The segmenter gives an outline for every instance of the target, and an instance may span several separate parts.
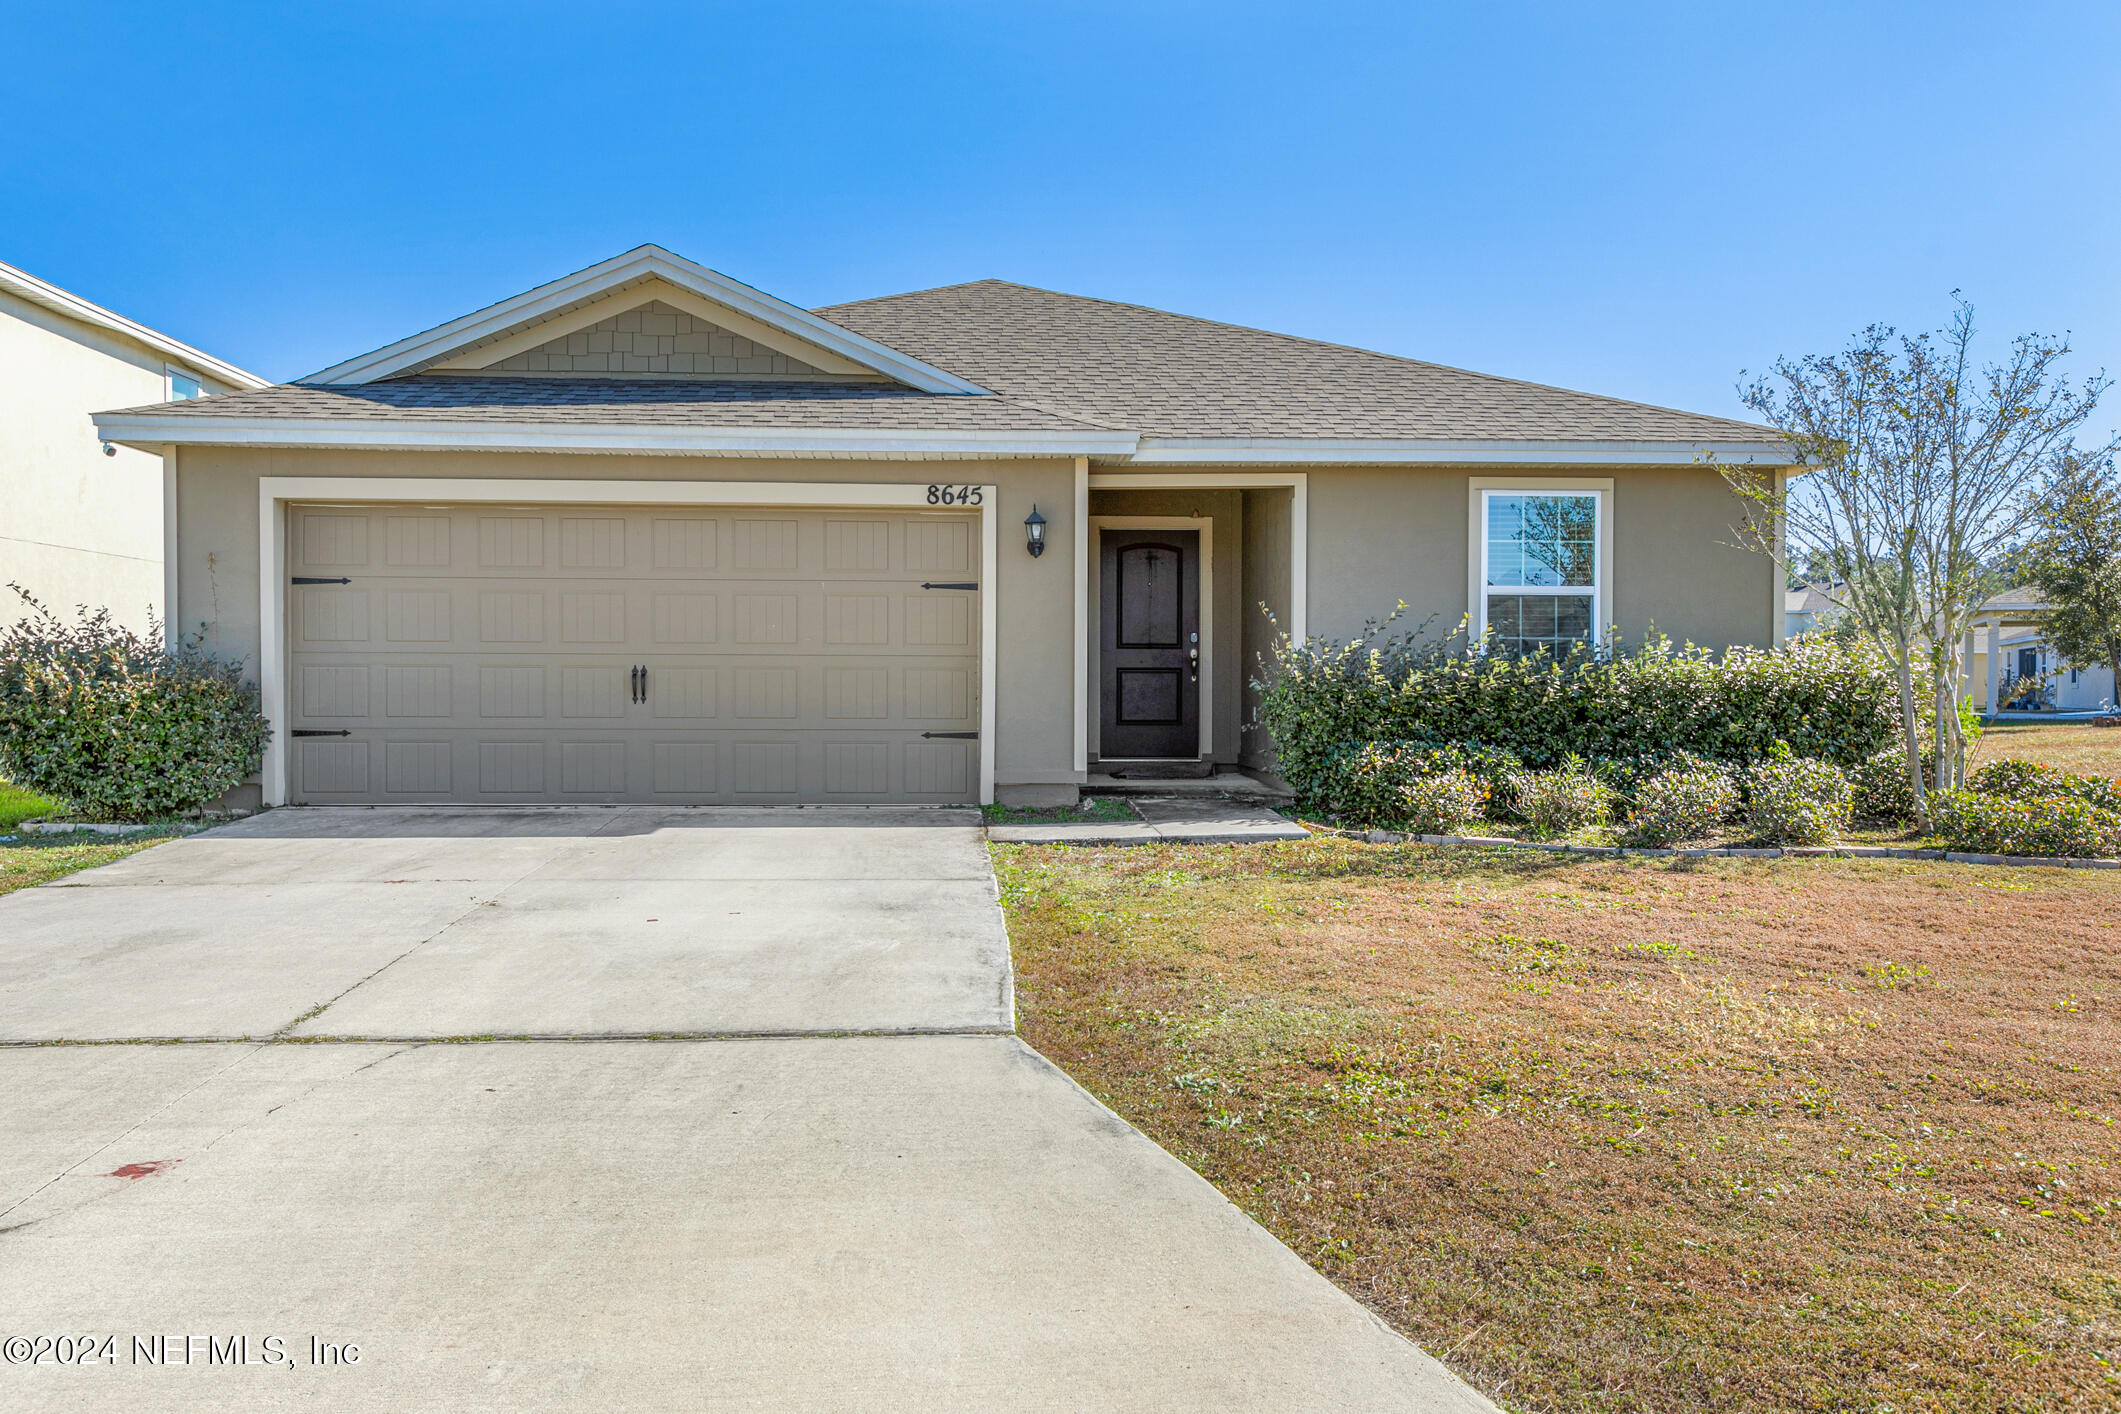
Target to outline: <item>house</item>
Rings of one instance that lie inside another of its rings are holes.
[[[2044,637],[2040,623],[2049,607],[2030,586],[2004,590],[1984,601],[1975,615],[1966,652],[1966,697],[1983,704],[1988,716],[2010,710],[2061,713],[2097,713],[2113,711],[2116,700],[2112,670],[2106,665],[2069,664]]]
[[[264,386],[267,381],[11,266],[0,263],[0,586],[16,582],[50,607],[67,616],[79,605],[110,609],[115,619],[137,629],[165,604],[165,464],[159,453],[101,443],[89,414],[120,403],[177,400]],[[27,609],[13,593],[0,590],[0,626],[19,620]]]
[[[175,470],[173,592],[185,620],[212,619],[214,646],[253,662],[276,734],[258,786],[265,802],[1063,802],[1119,762],[1229,770],[1270,766],[1272,744],[1247,731],[1252,665],[1278,632],[1348,636],[1401,601],[1447,628],[1467,614],[1508,650],[1652,628],[1711,647],[1779,641],[1784,589],[1771,559],[1733,547],[1743,504],[1706,457],[1782,479],[1791,456],[1768,429],[991,279],[807,311],[649,245],[289,384],[97,414],[101,437],[162,456]]]
[[[1824,584],[1809,582],[1785,591],[1783,637],[1790,638],[1830,626],[1845,607],[1836,596],[1841,587],[1840,581]]]

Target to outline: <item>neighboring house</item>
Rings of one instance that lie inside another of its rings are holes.
[[[1992,715],[2001,710],[2025,709],[2028,678],[2036,684],[2037,706],[2029,709],[2062,713],[2112,710],[2116,702],[2113,674],[2106,665],[2068,665],[2041,633],[2040,622],[2049,607],[2031,587],[2020,586],[1993,595],[1977,610],[1965,656],[1967,665],[1966,694]]]
[[[1789,638],[1829,626],[1845,607],[1837,597],[1841,585],[1839,581],[1827,584],[1809,583],[1784,591],[1784,637]]]
[[[806,311],[649,245],[288,385],[98,414],[101,435],[126,446],[175,449],[175,585],[183,621],[214,618],[216,646],[255,663],[275,737],[260,782],[266,802],[1072,802],[1089,774],[1129,761],[1267,767],[1272,743],[1247,732],[1253,665],[1278,631],[1346,638],[1399,602],[1445,631],[1467,614],[1511,650],[1656,629],[1711,647],[1779,641],[1784,589],[1771,558],[1732,547],[1745,507],[1707,457],[1784,477],[1791,455],[1769,429],[993,280]]]
[[[15,622],[26,609],[4,585],[14,581],[69,619],[77,605],[109,609],[117,620],[139,629],[164,602],[165,462],[157,449],[113,446],[108,455],[90,419],[94,410],[141,400],[163,401],[266,386],[264,380],[5,264],[0,264],[0,625]]]

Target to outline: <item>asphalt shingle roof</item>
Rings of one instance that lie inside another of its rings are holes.
[[[1752,424],[1527,383],[1355,348],[995,280],[986,280],[818,309],[820,316],[990,389],[1094,422],[1160,437],[1349,438],[1604,441],[1780,441],[1776,433]]]
[[[1128,431],[1147,437],[1640,443],[1779,442],[1767,427],[1485,375],[1381,353],[989,279],[815,310],[846,328],[991,390],[996,396],[936,394],[885,382],[424,374],[359,385],[294,384],[233,392],[151,408],[158,415],[428,422],[495,422],[676,427],[1008,432]]]
[[[1007,398],[927,394],[897,385],[837,382],[704,381],[581,376],[495,377],[431,374],[363,385],[282,385],[124,411],[190,416],[243,416],[419,422],[547,422],[556,424],[905,430],[1028,431],[1099,431],[1078,420]]]

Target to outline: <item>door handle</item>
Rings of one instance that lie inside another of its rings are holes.
[[[644,664],[639,668],[640,700],[644,705],[649,700],[649,672]]]
[[[1199,666],[1199,651],[1197,647],[1189,649],[1188,657],[1189,661],[1189,676],[1190,680],[1197,683]]]
[[[638,704],[642,699],[642,668],[637,665],[630,669],[629,678],[629,699],[631,703]]]

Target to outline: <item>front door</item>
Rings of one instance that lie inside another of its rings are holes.
[[[1101,537],[1100,759],[1199,758],[1199,532],[1195,530],[1104,530]]]

